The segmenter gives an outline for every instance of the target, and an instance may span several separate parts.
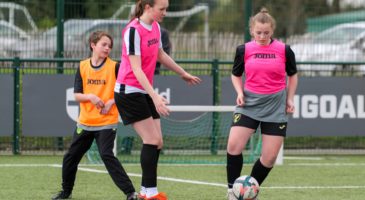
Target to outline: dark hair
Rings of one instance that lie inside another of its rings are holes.
[[[104,36],[108,37],[111,41],[111,49],[113,46],[113,40],[112,38],[107,32],[103,31],[96,31],[91,33],[88,42],[89,40],[89,47],[92,52],[94,50],[91,47],[92,42],[94,44],[95,44]]]
[[[131,19],[138,18],[143,14],[145,6],[148,5],[150,5],[152,7],[154,6],[155,0],[137,0],[135,7],[134,13],[132,14]]]
[[[266,23],[270,23],[274,31],[276,27],[276,22],[274,18],[269,14],[268,10],[264,7],[259,11],[261,12],[258,13],[254,16],[250,18],[249,25],[250,29],[254,26],[255,22]]]

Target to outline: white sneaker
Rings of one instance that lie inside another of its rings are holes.
[[[233,189],[228,189],[227,192],[227,196],[228,200],[237,200],[237,199],[234,194],[232,190]]]

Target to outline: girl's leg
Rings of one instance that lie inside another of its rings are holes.
[[[76,128],[74,132],[74,133],[71,145],[67,153],[64,155],[62,169],[62,186],[64,191],[69,191],[71,194],[74,184],[78,165],[83,156],[91,146],[94,139],[94,136],[92,132]]]
[[[227,164],[226,168],[227,174],[228,189],[232,188],[234,182],[240,175],[243,165],[243,161],[242,152],[251,136],[254,132],[255,130],[253,129],[240,126],[232,126],[230,130],[227,147]]]
[[[161,127],[161,123],[160,119],[154,119],[153,121],[157,130],[157,134],[159,135],[160,140],[158,144],[158,149],[161,150],[163,146],[163,139]]]
[[[113,152],[114,142],[116,135],[116,129],[105,129],[95,133],[95,137],[99,152],[102,159],[106,167],[109,174],[114,182],[118,187],[121,191],[122,191],[127,195],[135,192],[135,189],[128,175],[118,159],[115,157]]]
[[[162,139],[161,128],[159,119],[154,119],[151,117],[146,119],[133,123],[133,127],[141,138],[143,142],[142,150],[140,160],[141,158],[142,176],[142,186],[145,190],[147,198],[155,195],[158,193],[157,186],[157,166],[159,154],[159,151],[162,147]]]
[[[274,135],[270,135],[263,133],[262,134],[262,151],[260,159],[257,160],[252,169],[251,176],[253,176],[258,182],[261,185],[273,167],[281,147],[283,143],[284,137],[282,136]]]

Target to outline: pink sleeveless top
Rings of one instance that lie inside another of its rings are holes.
[[[286,73],[285,64],[286,60],[285,51],[285,44],[276,40],[275,39],[272,43],[266,46],[262,46],[258,44],[254,41],[249,42],[245,44],[245,53],[244,57],[245,65],[245,82],[244,89],[259,94],[271,94],[276,93],[286,88]]]
[[[141,65],[143,71],[148,79],[151,85],[153,85],[153,78],[156,64],[157,60],[160,42],[160,32],[158,24],[156,21],[153,22],[151,31],[142,26],[136,18],[128,24],[124,29],[122,34],[123,39],[126,30],[131,27],[135,27],[136,32],[137,30],[140,37]],[[122,44],[122,52],[121,63],[120,68],[118,74],[117,83],[135,87],[143,90],[143,88],[138,81],[133,73],[131,65],[129,59],[129,55],[127,55],[126,44]]]

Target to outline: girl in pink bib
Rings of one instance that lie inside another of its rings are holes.
[[[227,144],[227,160],[228,200],[237,200],[232,191],[233,182],[241,175],[243,164],[243,156],[242,152],[245,148],[247,143],[254,132],[260,126],[262,141],[262,150],[260,158],[255,162],[250,175],[256,179],[259,185],[262,184],[275,164],[276,158],[282,145],[286,135],[287,121],[287,114],[294,113],[294,95],[296,91],[298,79],[295,58],[294,54],[290,47],[279,41],[272,38],[275,27],[275,21],[265,8],[250,19],[250,30],[253,40],[237,47],[235,59],[231,77],[234,88],[237,93],[236,104],[236,108],[234,114]],[[246,77],[242,83],[242,77],[243,73]]]
[[[142,174],[141,191],[138,198],[148,200],[167,200],[166,194],[157,190],[157,165],[163,142],[160,119],[160,115],[169,115],[168,101],[153,90],[153,79],[156,63],[158,61],[168,68],[175,72],[185,81],[189,84],[199,84],[201,79],[188,73],[182,68],[162,50],[160,27],[158,23],[161,21],[166,14],[166,10],[169,4],[168,0],[139,0],[136,5],[135,13],[131,21],[123,31],[123,40],[121,64],[114,92],[115,101],[124,125],[131,124],[143,142],[140,159],[141,160]]]

